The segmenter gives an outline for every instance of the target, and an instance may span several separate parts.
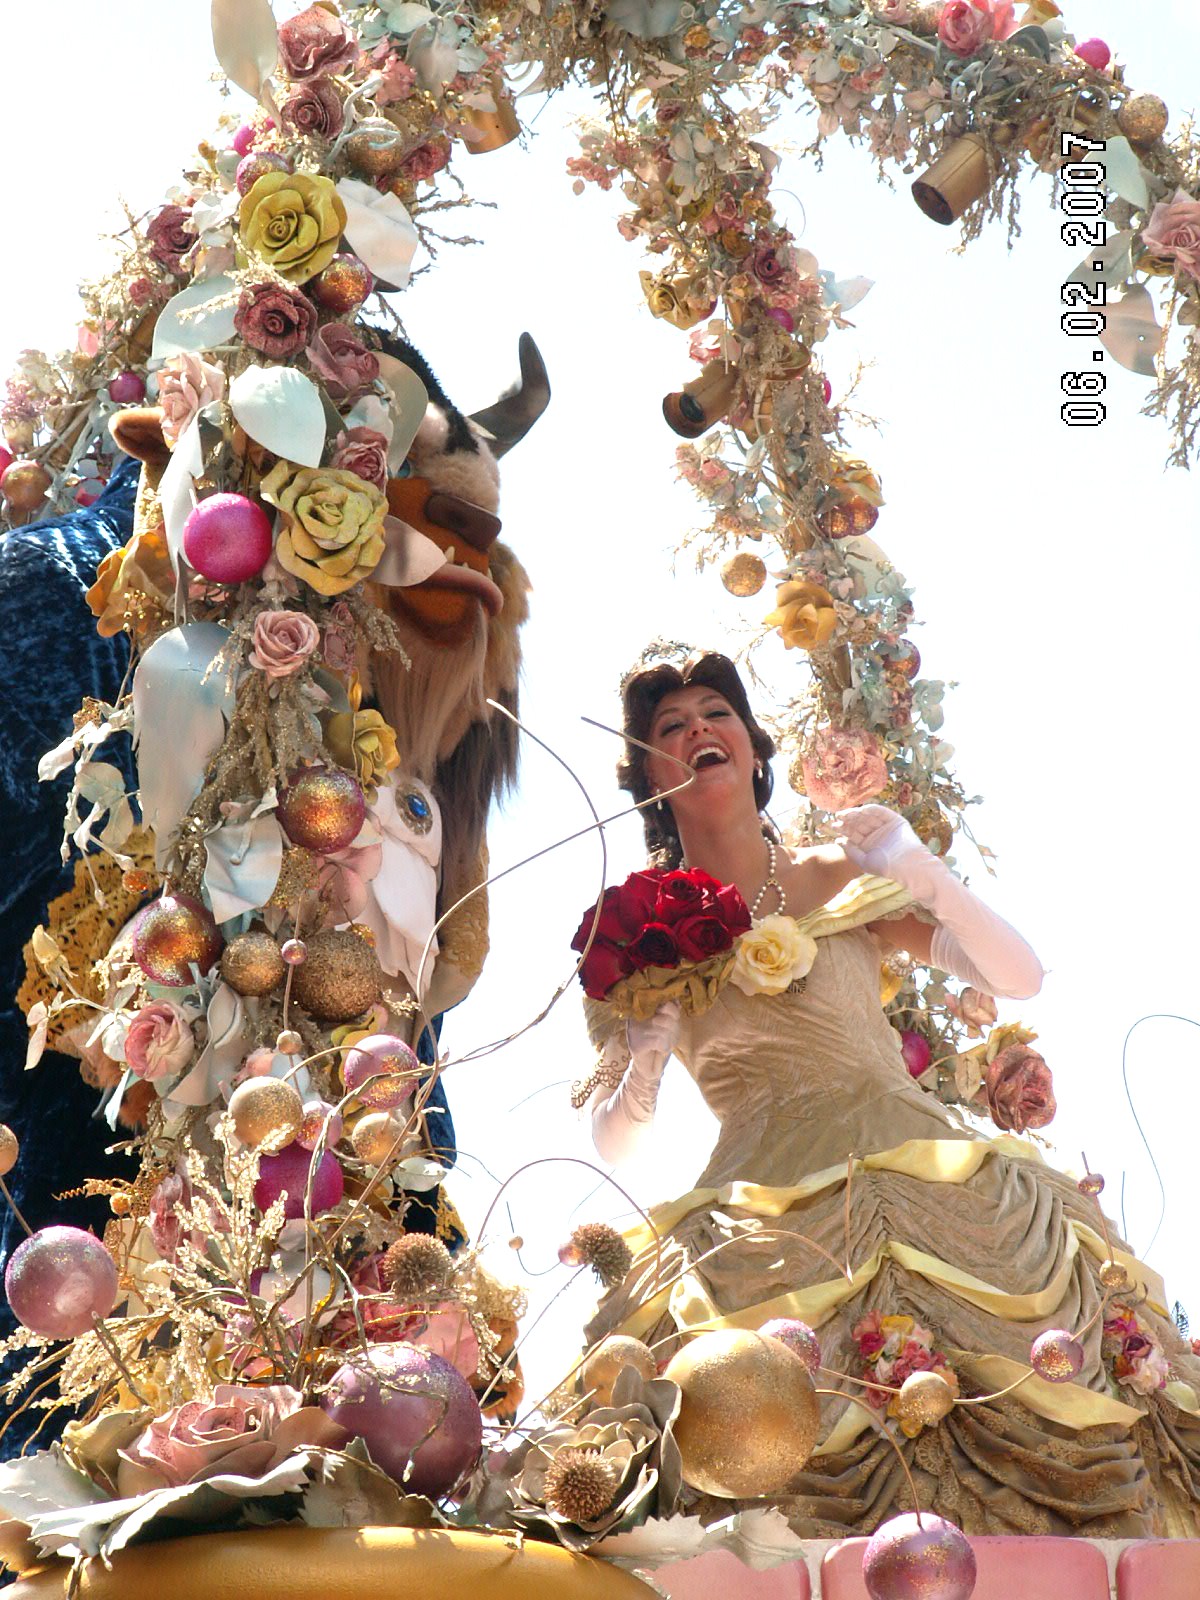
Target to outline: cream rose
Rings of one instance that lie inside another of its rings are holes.
[[[758,921],[737,940],[731,981],[746,994],[778,994],[787,989],[791,983],[807,975],[817,955],[817,942],[802,932],[794,919],[783,914],[773,914]]]
[[[260,612],[255,619],[250,663],[271,678],[279,678],[291,675],[298,671],[320,643],[320,631],[316,623],[304,613],[285,610]]]

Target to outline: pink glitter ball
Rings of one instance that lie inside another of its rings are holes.
[[[29,1330],[53,1339],[71,1339],[91,1329],[93,1319],[106,1317],[112,1310],[118,1295],[118,1273],[113,1259],[94,1235],[70,1226],[52,1226],[39,1230],[23,1241],[11,1255],[5,1273],[5,1294],[15,1318]]]
[[[232,584],[246,581],[260,574],[270,556],[272,547],[272,522],[262,508],[242,495],[219,492],[201,500],[190,513],[184,525],[182,538],[184,554],[189,564],[203,577],[215,583]]]
[[[787,310],[780,308],[772,308],[768,310],[767,315],[789,334],[794,330],[794,320]]]
[[[414,1052],[401,1038],[386,1033],[371,1035],[361,1040],[348,1052],[343,1070],[343,1078],[347,1090],[360,1091],[359,1097],[363,1103],[377,1110],[388,1110],[399,1106],[409,1099],[414,1091],[419,1062]]]
[[[803,1360],[811,1376],[815,1378],[822,1364],[819,1340],[813,1330],[805,1323],[797,1319],[782,1317],[770,1319],[757,1330],[760,1334],[772,1337],[783,1343]]]
[[[1098,38],[1092,38],[1075,45],[1075,54],[1089,66],[1098,71],[1105,70],[1111,59],[1111,51],[1106,42]]]
[[[931,1049],[928,1039],[922,1034],[913,1030],[905,1030],[900,1033],[901,1047],[906,1067],[912,1077],[917,1078],[927,1069],[931,1058]]]
[[[239,155],[244,157],[253,147],[258,136],[258,130],[249,124],[243,124],[236,132],[231,142],[233,147]],[[264,132],[274,129],[276,125],[273,119],[268,119],[264,126]]]
[[[954,1524],[928,1513],[922,1513],[919,1521],[915,1514],[904,1514],[886,1521],[868,1541],[863,1558],[863,1580],[871,1600],[970,1600],[976,1584],[977,1570],[975,1555],[966,1537]]]
[[[467,1382],[449,1362],[431,1351],[400,1342],[377,1344],[337,1370],[321,1403],[330,1416],[353,1434],[363,1438],[375,1463],[411,1493],[436,1497],[449,1493],[476,1461],[482,1447],[482,1421],[479,1405]]]
[[[289,1220],[302,1217],[313,1152],[295,1141],[279,1152],[261,1157],[258,1177],[254,1189],[254,1201],[261,1211],[266,1211],[280,1195],[285,1196],[284,1217]],[[332,1152],[327,1150],[319,1157],[312,1186],[311,1215],[317,1216],[330,1210],[341,1201],[344,1191],[344,1180],[341,1166]]]
[[[109,397],[115,403],[122,405],[136,405],[144,398],[146,391],[145,382],[137,372],[126,370],[115,376],[107,386]]]
[[[271,172],[291,172],[291,162],[281,153],[269,151],[252,151],[244,155],[238,166],[235,181],[239,194],[245,196],[259,178]]]

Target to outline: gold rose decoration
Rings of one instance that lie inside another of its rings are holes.
[[[324,176],[282,172],[268,172],[254,183],[241,201],[238,216],[241,243],[245,252],[265,262],[291,283],[302,284],[322,271],[333,259],[348,216],[332,180]]]
[[[791,580],[778,586],[775,609],[764,618],[765,625],[779,628],[785,647],[811,651],[823,647],[829,640],[837,627],[837,615],[833,607],[833,596],[822,586],[812,582]]]
[[[384,553],[384,523],[388,505],[381,491],[351,472],[339,469],[302,467],[280,460],[261,483],[261,496],[281,511],[284,520],[274,551],[280,565],[322,595],[331,596],[348,590],[373,571]]]

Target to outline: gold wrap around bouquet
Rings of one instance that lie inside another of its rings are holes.
[[[729,949],[698,963],[688,963],[682,966],[648,966],[618,981],[604,998],[622,1020],[647,1021],[666,1003],[677,1001],[686,1015],[700,1016],[710,1008],[731,973],[735,959],[735,949]]]

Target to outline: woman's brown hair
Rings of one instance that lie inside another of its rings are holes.
[[[754,718],[743,684],[731,659],[716,652],[704,652],[677,665],[667,660],[631,671],[622,682],[623,733],[647,743],[657,705],[670,693],[689,687],[709,687],[724,697],[746,726],[760,771],[754,777],[754,793],[757,810],[765,811],[774,788],[769,762],[775,753],[774,741]],[[657,866],[677,867],[682,859],[682,848],[669,800],[642,810],[643,824],[649,858]],[[647,751],[628,741],[617,766],[618,785],[643,802],[654,795],[646,773]]]

